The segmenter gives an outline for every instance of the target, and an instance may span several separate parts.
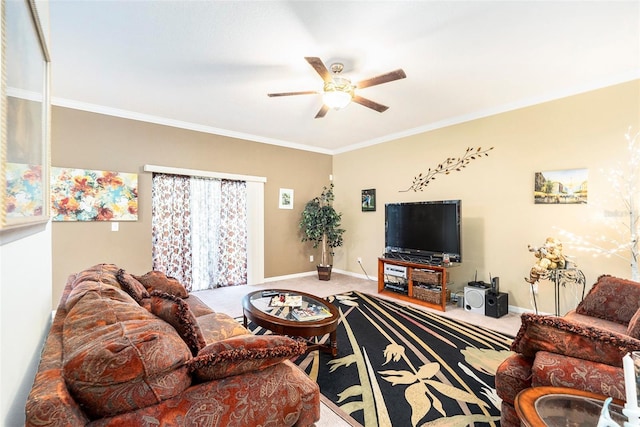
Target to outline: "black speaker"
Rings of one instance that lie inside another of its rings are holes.
[[[496,318],[500,318],[508,313],[508,293],[487,293],[485,297],[485,315]]]
[[[495,277],[491,279],[491,291],[492,293],[497,294],[499,293],[499,277]]]

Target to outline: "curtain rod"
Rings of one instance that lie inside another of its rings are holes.
[[[260,182],[265,183],[268,179],[264,177],[245,175],[233,174],[217,172],[190,169],[151,165],[144,165],[144,172],[161,173],[179,175],[192,176],[210,178],[233,180],[251,182]]]

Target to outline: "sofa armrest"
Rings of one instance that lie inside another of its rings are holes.
[[[510,349],[532,359],[538,351],[544,351],[605,364],[618,367],[622,367],[622,357],[630,351],[640,351],[640,340],[618,333],[589,326],[558,317],[526,313],[521,316],[522,325]]]
[[[82,426],[88,423],[89,419],[85,415],[68,391],[60,369],[51,369],[47,370],[40,370],[36,375],[33,387],[26,402],[25,411],[25,427],[45,426]]]

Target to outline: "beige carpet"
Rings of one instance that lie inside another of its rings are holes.
[[[243,296],[255,290],[268,289],[279,289],[296,290],[313,294],[321,297],[325,297],[353,290],[385,297],[377,294],[377,281],[363,279],[334,272],[330,281],[319,281],[315,274],[285,280],[273,281],[258,285],[249,285],[219,288],[213,290],[199,291],[194,293],[215,311],[222,312],[234,317],[242,316],[242,307],[241,303]],[[422,309],[438,313],[451,318],[476,324],[481,324],[490,329],[514,336],[520,327],[520,313],[510,313],[498,319],[478,314],[466,312],[463,308],[451,305],[447,307],[446,313],[418,305],[410,304]],[[321,413],[321,418],[315,427],[328,427],[359,426],[356,422],[329,401],[322,398]]]

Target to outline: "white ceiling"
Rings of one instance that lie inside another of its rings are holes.
[[[86,1],[49,0],[53,104],[320,152],[336,153],[629,80],[640,77],[640,1],[164,1]],[[359,94],[391,108],[382,114],[355,103],[314,120],[321,105],[320,94],[269,98],[266,93],[322,89],[322,79],[304,59],[305,55],[323,58],[328,68],[332,62],[344,62],[344,74],[356,81],[403,68],[408,78],[360,90]]]

